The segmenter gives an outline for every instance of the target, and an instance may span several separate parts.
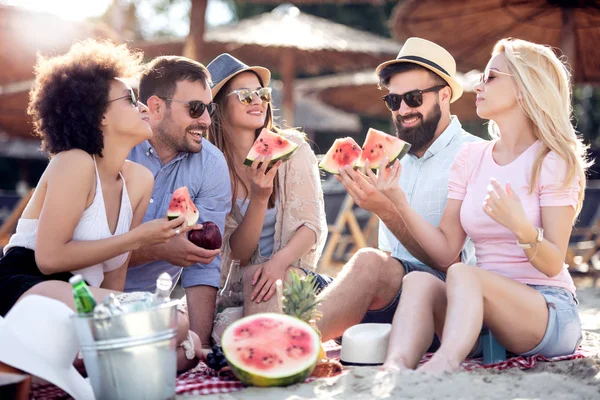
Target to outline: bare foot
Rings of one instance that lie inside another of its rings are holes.
[[[379,370],[383,371],[394,372],[394,373],[398,372],[402,372],[412,370],[409,368],[402,362],[394,360],[386,360],[384,364],[380,367],[379,366]]]
[[[446,373],[454,372],[458,370],[460,366],[460,362],[457,362],[438,352],[437,352],[430,360],[420,367],[418,369],[419,372],[435,375],[440,375]]]

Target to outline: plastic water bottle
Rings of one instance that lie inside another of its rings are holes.
[[[156,282],[156,289],[154,295],[153,302],[157,305],[166,302],[170,301],[170,295],[172,287],[172,278],[170,274],[163,272],[158,278]]]
[[[74,298],[77,313],[81,315],[85,315],[89,314],[93,312],[96,306],[96,302],[89,288],[83,279],[82,275],[78,274],[69,279],[69,283],[72,285]]]

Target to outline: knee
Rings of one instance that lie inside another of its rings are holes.
[[[463,281],[467,278],[473,276],[477,271],[477,267],[473,266],[463,263],[455,263],[448,268],[446,276],[446,281],[448,285],[453,285]]]
[[[357,275],[370,279],[370,278],[377,279],[380,271],[383,267],[388,257],[385,253],[377,249],[371,248],[362,248],[353,255],[351,260],[344,266],[344,270],[352,271],[350,273]]]
[[[251,286],[254,275],[258,269],[263,265],[261,264],[257,264],[253,265],[248,265],[242,268],[242,281],[244,286]]]
[[[187,314],[179,311],[177,313],[177,335],[176,342],[179,344],[187,338],[190,327],[189,323],[189,319]]]
[[[421,271],[414,271],[409,273],[404,276],[402,285],[404,290],[415,288],[420,291],[427,291],[434,290],[444,284],[440,279],[429,273]]]

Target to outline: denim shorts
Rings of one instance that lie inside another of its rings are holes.
[[[577,308],[578,301],[573,293],[566,289],[561,287],[542,285],[528,285],[542,294],[546,301],[548,309],[548,322],[545,333],[540,343],[532,349],[518,355],[525,356],[529,356],[538,354],[548,358],[553,357],[573,354],[577,349],[582,339],[582,334],[581,323]],[[469,357],[477,357],[482,355],[482,345],[480,339],[476,348]]]

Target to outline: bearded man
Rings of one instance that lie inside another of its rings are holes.
[[[456,71],[455,60],[446,50],[434,43],[420,38],[411,38],[406,41],[397,58],[380,64],[376,70],[381,88],[390,91],[383,99],[391,113],[398,137],[411,144],[410,153],[401,160],[402,168],[400,184],[412,207],[424,218],[435,226],[439,224],[447,198],[450,167],[462,144],[480,139],[463,130],[458,118],[450,113],[450,105],[462,95],[463,89],[455,79]],[[360,207],[377,215],[380,220],[379,249],[368,248],[359,250],[344,267],[337,277],[320,295],[320,311],[324,316],[317,322],[324,341],[341,336],[348,327],[360,323],[391,323],[400,300],[403,277],[414,270],[429,273],[445,281],[445,271],[432,268],[427,255],[409,232],[394,205],[377,189],[375,180],[349,167],[340,169],[338,179]],[[473,244],[467,239],[459,260],[475,266]],[[378,174],[389,173],[384,159]],[[432,350],[437,345],[435,338]]]

